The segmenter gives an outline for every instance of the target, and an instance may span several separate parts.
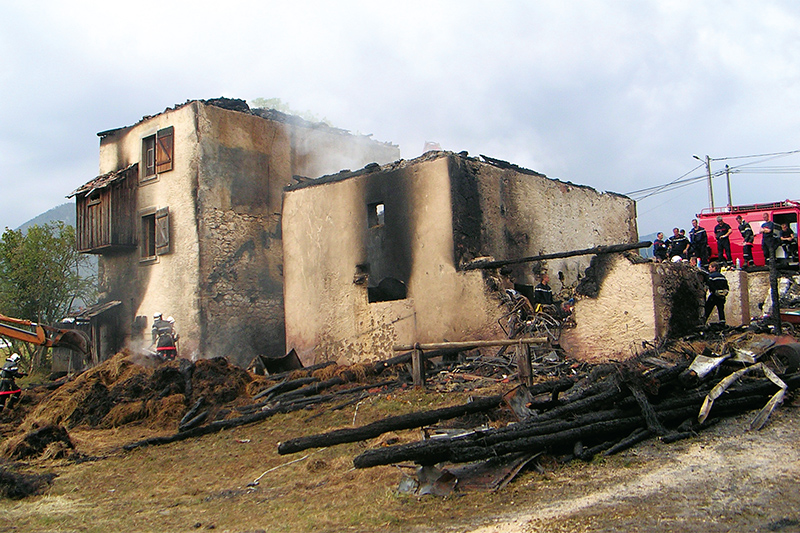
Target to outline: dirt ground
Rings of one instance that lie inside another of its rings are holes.
[[[654,440],[648,441],[602,464],[556,471],[553,475],[554,494],[532,501],[518,501],[519,509],[510,515],[497,517],[490,524],[468,530],[474,533],[618,531],[645,532],[670,531],[698,532],[759,531],[800,531],[800,410],[787,406],[776,412],[768,425],[758,432],[745,431],[751,414],[726,420],[695,438],[667,445]]]
[[[322,406],[276,416],[261,422],[174,443],[122,451],[121,445],[154,436],[174,434],[178,421],[197,394],[213,395],[233,407],[256,389],[252,379],[211,360],[195,369],[190,379],[179,368],[146,370],[118,361],[84,375],[85,382],[62,387],[58,393],[30,395],[15,419],[7,411],[0,420],[1,443],[7,450],[34,413],[47,413],[50,421],[66,425],[70,441],[35,458],[0,460],[0,468],[31,476],[54,476],[39,494],[17,499],[0,499],[0,532],[47,531],[57,532],[154,531],[303,532],[332,531],[472,532],[476,533],[616,531],[800,531],[800,409],[787,401],[758,433],[745,430],[752,414],[726,419],[693,438],[669,444],[653,439],[609,458],[559,464],[546,456],[499,492],[457,492],[446,498],[427,496],[419,498],[397,492],[402,477],[413,471],[412,464],[353,470],[352,458],[366,449],[393,440],[405,442],[419,439],[419,431],[410,430],[363,442],[281,456],[277,452],[278,442],[332,428],[364,424],[392,415],[462,403],[472,392],[398,391],[391,394],[371,394],[356,404],[334,411]],[[179,409],[175,400],[179,393],[187,395]]]

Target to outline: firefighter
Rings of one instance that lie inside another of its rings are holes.
[[[719,263],[715,261],[710,263],[708,273],[704,275],[709,292],[704,308],[704,323],[707,322],[715,307],[718,312],[720,322],[724,324],[726,321],[724,308],[729,290],[728,282],[724,275],[720,272],[720,267]]]
[[[29,375],[19,368],[20,355],[16,353],[12,353],[7,359],[0,372],[0,414],[6,406],[11,409],[21,396],[21,390],[16,384],[15,379]]]
[[[164,359],[171,360],[177,358],[176,337],[174,326],[174,318],[171,322],[168,320],[164,320],[161,313],[154,314],[154,320],[152,328],[152,335],[158,355]]]
[[[738,223],[738,229],[742,237],[743,243],[743,257],[746,266],[754,266],[754,260],[753,262],[752,252],[754,240],[754,233],[750,224],[743,219],[742,215],[737,215],[736,219]]]

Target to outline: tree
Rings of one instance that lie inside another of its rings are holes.
[[[96,298],[94,278],[85,276],[89,258],[77,252],[76,245],[75,228],[59,221],[39,226],[31,226],[27,231],[6,229],[0,240],[0,313],[12,317],[26,319],[43,324],[51,325],[61,320],[70,310],[75,300],[92,301]],[[13,348],[28,357],[38,365],[44,350],[21,342],[11,340]]]

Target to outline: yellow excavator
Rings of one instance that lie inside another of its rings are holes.
[[[91,343],[87,334],[79,330],[71,329],[62,329],[36,323],[28,320],[13,318],[0,314],[0,337],[5,337],[47,347],[64,347],[78,352],[85,356],[90,355]]]

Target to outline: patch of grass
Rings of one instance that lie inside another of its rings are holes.
[[[374,443],[353,443],[286,456],[276,454],[279,441],[351,425],[355,413],[357,426],[389,416],[464,402],[466,397],[411,390],[380,397],[340,410],[309,419],[325,407],[276,416],[261,423],[167,445],[138,449],[127,453],[119,451],[119,445],[153,435],[154,430],[135,423],[112,429],[77,428],[69,432],[80,453],[104,457],[100,460],[76,464],[63,461],[44,464],[58,475],[46,496],[30,498],[15,504],[13,524],[22,530],[81,531],[137,530],[142,531],[171,531],[193,529],[195,525],[233,531],[263,530],[280,532],[353,531],[392,531],[404,527],[463,519],[503,501],[475,494],[444,499],[430,497],[419,499],[398,495],[396,489],[403,472],[390,466],[354,471],[351,459]],[[0,515],[6,516],[13,504],[0,500]],[[402,432],[402,440],[417,440],[417,430]],[[57,512],[47,502],[66,502],[65,508]],[[12,523],[0,520],[0,530]],[[257,485],[251,484],[263,474]]]

